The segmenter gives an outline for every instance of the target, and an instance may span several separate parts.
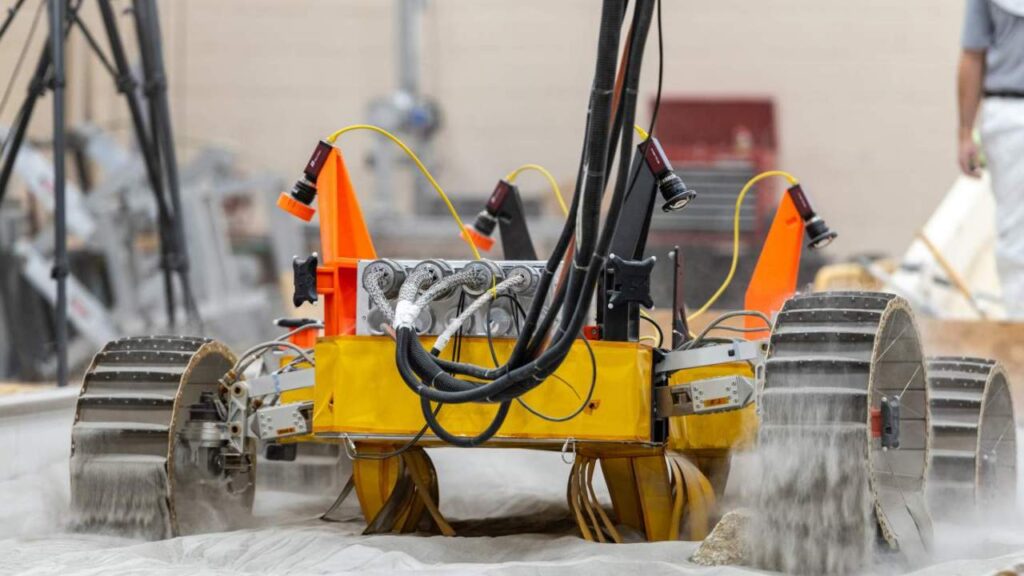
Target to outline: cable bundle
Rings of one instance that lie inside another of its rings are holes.
[[[595,75],[590,98],[583,148],[573,199],[564,228],[544,268],[511,355],[505,364],[492,369],[440,358],[425,349],[417,337],[413,324],[420,306],[456,283],[455,275],[439,280],[425,290],[426,277],[414,274],[404,281],[394,313],[396,365],[407,386],[421,398],[422,412],[431,431],[441,439],[457,446],[476,446],[490,439],[501,428],[512,402],[550,377],[565,359],[586,321],[597,283],[605,267],[611,240],[618,223],[631,172],[631,151],[641,65],[656,0],[637,0],[628,31],[626,53],[621,70],[617,68],[618,49],[626,11],[624,0],[605,0],[603,4]],[[490,426],[474,437],[453,436],[438,423],[432,402],[455,404],[473,402],[499,403],[499,409]],[[600,213],[611,169],[618,153],[620,159],[608,211],[602,227]],[[556,272],[564,262],[562,276],[551,294]],[[510,285],[492,288],[492,299]],[[621,89],[616,90],[617,71],[622,76]],[[487,293],[477,301],[489,302]]]

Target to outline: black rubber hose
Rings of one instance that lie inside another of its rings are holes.
[[[478,446],[488,441],[499,431],[507,416],[511,405],[510,401],[502,402],[499,406],[498,410],[489,426],[478,435],[470,437],[457,436],[450,433],[440,424],[431,408],[429,400],[421,396],[421,410],[429,428],[438,438],[449,444],[459,447],[469,448]]]
[[[581,178],[578,174],[572,202],[563,231],[539,279],[537,287],[534,292],[534,296],[524,322],[517,336],[516,344],[508,359],[503,365],[493,368],[484,368],[476,365],[453,361],[435,357],[435,362],[447,372],[465,375],[486,380],[492,380],[506,373],[510,369],[521,365],[540,315],[543,310],[546,297],[559,265],[566,252],[575,228],[575,215],[578,209]],[[561,298],[559,290],[548,309],[560,307]],[[582,171],[582,157],[580,169]]]
[[[552,281],[574,235],[577,234],[576,261],[585,262],[585,258],[580,255],[580,250],[588,251],[597,235],[606,166],[601,161],[608,161],[609,139],[608,129],[616,72],[619,40],[628,2],[606,0],[603,6],[595,71],[588,108],[586,130],[571,208],[561,235],[548,261],[526,319],[506,367],[515,368],[531,357],[527,352]],[[575,268],[570,270],[566,283],[569,287],[569,294],[573,293],[572,287],[579,283],[578,274]],[[559,306],[548,306],[548,316],[557,316]],[[578,218],[578,211],[585,210],[583,218]],[[587,217],[586,212],[588,204],[591,215]],[[577,220],[583,224],[576,230]]]
[[[639,70],[642,63],[642,53],[634,57],[636,51],[642,52],[649,26],[649,21],[653,14],[653,5],[639,2],[635,11],[629,56],[626,63],[625,78],[622,95],[615,116],[615,125],[613,129],[613,141],[619,140],[621,129],[630,126],[635,117],[636,88],[639,82]],[[555,317],[556,306],[551,306],[548,313],[537,330],[528,349],[528,357],[533,359],[547,338]],[[615,186],[617,190],[626,183],[622,170],[630,170],[631,163],[632,133],[631,128],[626,138],[621,139],[622,155],[619,166],[619,176]],[[618,216],[610,211],[604,228],[612,230],[617,226]],[[569,333],[570,314],[562,314],[561,332]],[[572,296],[579,297],[577,290],[573,295],[564,297],[570,302],[575,300]],[[589,312],[589,303],[586,308],[577,308],[574,312]],[[614,159],[614,154],[609,154],[609,165]],[[613,206],[622,203],[612,200]],[[625,121],[628,114],[629,120]]]
[[[408,386],[419,394],[432,400],[450,403],[461,403],[495,398],[507,390],[514,389],[516,393],[523,393],[539,384],[556,369],[564,359],[585,319],[597,280],[603,267],[608,247],[620,213],[629,171],[628,163],[620,173],[605,227],[601,232],[595,252],[590,258],[583,281],[584,290],[580,293],[569,329],[558,335],[555,342],[534,361],[524,366],[512,369],[494,381],[469,389],[463,389],[467,383],[454,378],[443,371],[417,341],[410,344],[411,329],[405,327],[399,331],[399,343],[396,354],[399,371]],[[635,64],[632,74],[628,75],[623,97],[627,99],[624,110],[623,125],[631,125],[635,115],[636,88],[638,83],[644,43],[649,28],[653,5],[649,2],[637,2],[640,12],[640,25],[633,35],[634,46],[631,50],[630,62]],[[632,131],[627,131],[623,136],[623,148],[626,158],[632,145]],[[424,353],[416,356],[416,369],[414,373],[408,354],[412,354],[411,348],[417,348]],[[437,388],[426,387],[417,377],[417,372]]]
[[[625,8],[624,4],[619,7],[622,12],[615,33],[603,34],[600,39],[590,111],[591,123],[589,137],[586,143],[586,159],[583,172],[583,179],[574,257],[565,284],[565,302],[573,303],[582,286],[583,274],[593,252],[600,224],[601,207],[610,161],[614,156],[614,141],[612,137],[612,102],[614,93],[621,19]],[[549,326],[558,309],[549,308],[547,316],[541,326]],[[568,322],[570,309],[562,311],[563,325]],[[545,332],[530,336],[534,340],[545,337]],[[611,23],[602,21],[602,32]]]
[[[557,341],[545,353],[546,358],[559,358],[550,371],[557,368],[564,356],[549,356],[547,352],[564,349],[566,353],[582,326],[589,309],[595,286],[605,265],[608,250],[620,217],[631,174],[630,154],[632,147],[632,129],[622,133],[621,142],[622,156],[609,211],[584,282],[584,288],[577,301],[572,319],[564,320],[552,341]],[[653,15],[653,0],[638,2],[634,22],[634,29],[621,100],[623,126],[632,126],[635,119],[635,111],[644,47]],[[532,389],[535,384],[527,382],[522,385],[508,388],[506,392],[493,397],[498,399],[508,394],[517,395]],[[546,370],[548,365],[538,357],[538,366]],[[542,338],[545,334],[539,330],[536,339]]]
[[[555,319],[561,309],[562,301],[575,302],[583,285],[581,276],[573,276],[564,284],[565,292],[555,295],[561,297],[557,306],[553,305],[548,307],[548,313],[541,322],[535,333],[531,333],[531,341],[527,348],[527,358],[533,359],[547,340]],[[630,100],[624,97],[629,83],[623,81],[623,94],[614,113],[610,142],[605,163],[606,169],[610,169],[615,162],[617,148],[614,143],[619,142],[624,124],[625,111]],[[639,1],[634,12],[629,37],[630,41],[629,54],[624,64],[624,77],[628,77],[632,67],[638,70],[639,61],[632,58],[632,51],[645,42],[645,38],[637,38],[636,34],[639,25],[645,17],[643,8]],[[561,329],[566,332],[572,315],[563,312],[561,316]],[[623,156],[621,164],[630,164],[631,156],[627,156],[629,147],[623,146]],[[600,187],[600,195],[603,200],[606,183]],[[632,116],[635,117],[635,109]],[[589,309],[584,311],[589,313]]]
[[[611,122],[611,105],[614,89],[620,33],[626,5],[620,0],[605,0],[602,16],[591,101],[589,134],[585,143],[587,147],[579,220],[581,229],[577,230],[576,263],[581,267],[586,265],[593,250],[600,219],[601,193],[604,184]]]
[[[396,366],[402,379],[412,391],[422,397],[432,401],[453,404],[487,401],[490,395],[500,392],[509,386],[508,374],[488,384],[478,385],[452,377],[432,362],[433,357],[420,346],[409,344],[415,337],[411,328],[403,327],[396,331]],[[424,381],[430,382],[429,387]]]
[[[625,2],[617,6],[617,19],[602,19],[601,34],[598,45],[598,53],[589,111],[590,123],[584,151],[585,159],[577,182],[583,183],[579,193],[580,205],[577,222],[575,253],[564,286],[566,296],[564,301],[573,302],[582,284],[583,271],[593,251],[600,223],[601,204],[607,179],[607,170],[614,155],[614,140],[612,136],[612,114],[611,105],[614,93],[620,31],[625,12]],[[553,318],[561,309],[549,306],[547,315],[541,323],[542,327],[550,326]],[[544,338],[546,330],[542,330],[537,334],[530,334],[531,339]],[[568,310],[562,312],[564,321],[569,317]]]
[[[584,142],[571,207],[562,232],[548,260],[516,344],[505,365],[494,369],[481,369],[468,364],[436,359],[437,364],[448,371],[490,380],[505,374],[509,369],[520,366],[528,349],[554,275],[564,256],[575,232],[580,199],[584,192],[584,175],[595,156],[594,149],[605,151],[605,161],[610,161],[607,151],[612,148],[607,145],[607,137],[611,93],[614,89],[616,61],[621,27],[625,14],[626,3],[616,0],[606,0],[603,6],[596,69],[588,109]],[[586,231],[587,236],[596,237],[597,223]],[[566,284],[578,284],[580,280],[571,273]],[[552,320],[559,310],[553,306],[548,309]],[[603,140],[596,146],[593,139],[603,135]],[[599,198],[595,201],[599,212],[601,203]],[[550,327],[551,321],[546,319],[545,324]]]

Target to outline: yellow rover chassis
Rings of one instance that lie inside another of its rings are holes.
[[[582,536],[589,540],[616,542],[623,540],[616,525],[633,527],[649,541],[704,538],[712,524],[717,491],[720,496],[728,470],[728,452],[733,446],[749,443],[757,429],[753,408],[716,415],[673,418],[668,442],[654,442],[652,399],[652,350],[644,343],[590,341],[598,368],[594,394],[583,414],[566,422],[547,422],[514,403],[503,427],[486,446],[562,450],[571,461],[566,497]],[[395,368],[393,341],[386,337],[340,336],[321,339],[316,346],[316,374],[313,392],[313,440],[352,442],[357,454],[371,457],[353,461],[353,484],[370,533],[411,532],[421,528],[426,515],[443,535],[455,534],[437,507],[437,476],[423,447],[443,444],[427,433],[416,447],[392,458],[372,459],[375,454],[390,452],[417,434],[425,424],[418,396],[408,389]],[[555,417],[571,413],[586,396],[592,376],[591,358],[584,344],[578,341],[555,375],[522,398],[536,410]],[[475,435],[489,424],[496,408],[492,405],[471,403],[445,406],[438,420],[455,435]],[[672,383],[731,374],[751,374],[746,362],[687,370],[673,375]],[[492,363],[486,339],[465,337],[461,346],[461,360],[480,365]],[[612,497],[613,510],[607,512],[598,501],[591,485],[598,461]],[[493,343],[499,360],[508,357],[513,343],[506,340]]]
[[[368,440],[399,441],[413,437],[424,425],[419,396],[410,392],[395,368],[394,342],[386,337],[340,336],[320,340],[315,348],[316,365],[313,422],[313,435]],[[649,347],[635,343],[592,342],[598,371],[594,395],[584,412],[570,421],[557,423],[540,419],[514,403],[505,423],[491,443],[556,444],[560,447],[568,440],[578,441],[650,444],[652,436],[651,389],[652,352]],[[583,343],[576,343],[556,374],[564,381],[552,377],[523,397],[524,401],[540,412],[553,416],[562,416],[572,412],[586,395],[592,376],[590,357]],[[496,410],[496,405],[469,403],[445,406],[437,418],[448,430],[457,435],[476,435],[489,424]],[[465,338],[462,344],[461,361],[482,365],[491,364],[491,358],[484,338]],[[511,351],[512,341],[495,341],[497,358],[506,358]],[[428,435],[424,442],[429,444],[433,437]]]

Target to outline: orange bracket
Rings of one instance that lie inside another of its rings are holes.
[[[357,198],[341,153],[333,148],[317,179],[317,197],[320,220],[321,250],[322,265],[317,268],[317,292],[324,298],[324,335],[331,336],[355,333],[357,288],[358,284],[357,271],[358,261],[362,259],[376,259],[376,253]]]
[[[785,301],[796,293],[804,230],[804,222],[789,194],[784,193],[759,257],[745,296],[745,308],[749,310],[757,310],[770,317],[780,309]],[[746,328],[758,328],[764,325],[760,319],[748,316],[745,321]],[[748,340],[769,337],[769,330],[747,333]]]
[[[325,143],[318,150],[329,148],[328,155],[316,177],[316,198],[320,215],[321,263],[316,272],[316,292],[323,296],[324,336],[355,334],[358,278],[357,267],[360,259],[376,259],[376,253],[343,159],[339,151]],[[294,198],[287,193],[282,193],[277,206],[303,220],[310,221],[314,212],[312,207]]]
[[[318,330],[311,327],[309,327],[298,331],[290,336],[287,340],[305,350],[315,347],[318,333]]]

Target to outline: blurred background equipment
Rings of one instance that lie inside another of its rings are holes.
[[[163,333],[174,329],[162,305],[165,299],[159,242],[159,215],[150,197],[142,158],[96,126],[84,125],[69,131],[76,168],[89,187],[83,191],[74,184],[68,183],[68,224],[76,239],[70,248],[71,268],[69,275],[70,367],[80,369],[113,335]],[[205,332],[241,346],[271,329],[270,321],[280,308],[273,280],[271,254],[273,246],[264,233],[252,228],[259,198],[267,196],[278,187],[278,180],[267,176],[247,177],[234,166],[233,156],[221,150],[207,149],[195,154],[182,171],[181,213],[185,221],[185,245],[196,273],[194,289]],[[52,326],[45,322],[54,303],[53,283],[50,275],[51,213],[46,209],[51,197],[52,167],[37,148],[24,143],[14,170],[28,193],[17,202],[7,202],[3,211],[5,235],[0,247],[7,263],[1,292],[8,347],[2,375],[27,380],[51,380],[56,377],[50,345],[54,337]]]
[[[160,27],[155,0],[138,0],[132,4],[142,72],[143,97],[136,93],[139,83],[130,69],[117,19],[111,0],[98,0],[111,57],[107,57],[78,13],[83,3],[52,0],[48,2],[49,40],[39,56],[25,97],[9,135],[4,141],[2,163],[0,167],[0,202],[4,198],[36,104],[48,87],[53,92],[53,231],[52,274],[56,282],[53,298],[55,313],[53,317],[57,384],[67,385],[69,364],[68,336],[69,303],[68,278],[69,273],[67,216],[68,198],[65,170],[66,134],[65,88],[66,80],[65,36],[75,28],[84,35],[125,98],[158,211],[161,266],[164,277],[166,323],[173,327],[178,308],[176,294],[180,292],[183,309],[193,323],[198,325],[199,315],[189,278],[188,256],[184,247],[178,170],[172,132]],[[8,13],[0,32],[5,31],[26,2],[18,2]]]
[[[862,255],[845,262],[826,266],[817,273],[815,284],[817,290],[855,289],[870,288],[884,290],[899,294],[912,303],[919,315],[938,319],[959,320],[998,320],[1006,318],[995,258],[996,233],[994,223],[995,206],[987,177],[978,179],[960,176],[898,261],[886,255]]]
[[[390,94],[371,99],[367,115],[369,122],[399,136],[413,148],[430,168],[438,162],[434,138],[442,123],[441,109],[436,102],[423,94],[421,77],[423,73],[423,18],[427,0],[396,0],[393,21],[395,88]],[[386,140],[376,139],[369,159],[375,181],[373,200],[367,208],[371,217],[397,217],[409,219],[422,212],[434,196],[427,183],[418,176],[414,166],[403,157]],[[411,197],[396,192],[402,189],[412,189]]]
[[[219,149],[198,151],[180,173],[172,133],[156,3],[150,0],[134,2],[130,13],[137,37],[139,69],[132,69],[121,32],[121,19],[110,0],[95,0],[107,46],[105,50],[80,13],[83,2],[68,3],[61,30],[80,32],[127,104],[135,147],[125,148],[114,135],[88,122],[66,130],[62,121],[55,128],[55,140],[34,145],[26,138],[35,107],[47,88],[64,83],[52,53],[59,48],[48,43],[40,55],[12,128],[2,130],[3,148],[0,183],[2,229],[0,256],[6,264],[0,284],[4,335],[0,363],[0,377],[65,382],[68,369],[81,371],[93,353],[115,334],[167,333],[180,330],[181,317],[187,318],[189,330],[208,333],[241,345],[267,333],[279,301],[265,286],[273,281],[272,244],[259,229],[260,198],[278,186],[275,179],[264,176],[248,178],[235,167],[233,156]],[[2,32],[28,3],[19,0],[7,14]],[[40,2],[31,26],[36,27],[45,4]],[[64,163],[72,168],[72,178],[65,178]],[[27,55],[31,34],[21,53]]]

